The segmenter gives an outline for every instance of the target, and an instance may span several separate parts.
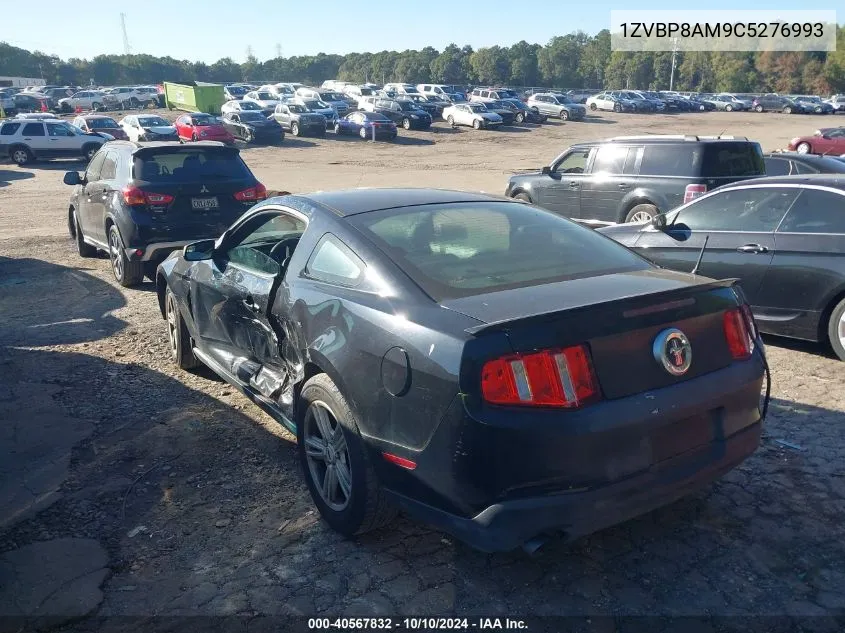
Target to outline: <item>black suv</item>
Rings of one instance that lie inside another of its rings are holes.
[[[172,142],[154,142],[141,145],[128,141],[113,141],[105,144],[92,159],[84,173],[69,172],[64,175],[64,183],[74,186],[68,209],[68,228],[81,257],[94,257],[99,249],[109,253],[115,278],[124,287],[140,284],[144,276],[154,280],[156,267],[172,251],[196,240],[217,237],[245,211],[257,201],[266,198],[266,189],[255,177],[240,157],[238,149],[214,141],[202,141],[184,145]]]
[[[510,177],[505,195],[539,205],[567,217],[601,223],[644,222],[721,185],[744,179],[766,175],[761,145],[741,137],[657,136],[659,135],[618,137],[596,142],[575,145],[566,150],[538,173],[521,174]]]

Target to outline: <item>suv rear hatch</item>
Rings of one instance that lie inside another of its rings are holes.
[[[240,157],[238,149],[219,145],[190,144],[149,146],[138,148],[133,155],[133,181],[124,193],[124,198],[136,208],[144,208],[154,216],[153,231],[177,240],[180,236],[169,234],[174,229],[183,229],[194,235],[217,235],[219,227],[227,227],[255,202],[266,197],[266,192]],[[132,196],[132,203],[126,196]]]

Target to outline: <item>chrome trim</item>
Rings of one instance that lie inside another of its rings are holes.
[[[83,241],[88,244],[95,246],[103,250],[108,251],[110,246],[93,238],[83,235]]]

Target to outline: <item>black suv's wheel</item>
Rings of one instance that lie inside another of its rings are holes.
[[[179,309],[177,299],[171,289],[167,287],[165,293],[165,312],[168,330],[168,336],[172,359],[179,368],[188,370],[197,367],[199,363],[193,353],[191,343],[191,339],[183,318]]]
[[[13,162],[20,166],[22,166],[32,161],[34,155],[26,146],[18,145],[12,147],[9,152],[9,155]]]
[[[648,222],[655,216],[659,214],[659,209],[654,205],[649,203],[637,204],[627,212],[625,219],[625,223],[631,223]]]
[[[69,231],[76,244],[77,250],[80,257],[87,258],[91,258],[97,256],[97,248],[84,242],[84,236],[75,211],[71,211],[69,214]]]
[[[518,112],[515,118],[516,123],[522,124],[525,120],[525,114],[522,112]]]
[[[786,106],[783,108],[783,112],[787,114],[792,114],[793,112],[793,108],[790,106]]]
[[[733,106],[729,104],[725,106],[725,110],[726,112],[730,112],[733,110]]]
[[[402,127],[406,130],[410,130],[411,128],[411,121],[409,118],[405,117],[402,121]]]
[[[300,136],[300,128],[298,123],[294,121],[291,125],[291,134],[296,137]]]
[[[622,108],[621,104],[617,103],[614,105],[613,111],[617,113],[618,113],[622,112]]]
[[[839,359],[845,361],[845,299],[842,299],[832,311],[828,324],[828,336],[832,349]]]
[[[116,226],[112,225],[109,229],[109,252],[113,273],[119,284],[124,287],[131,287],[137,285],[142,281],[144,276],[143,267],[143,263],[139,261],[132,261],[127,258],[122,240]]]
[[[335,530],[346,536],[364,533],[382,526],[395,517],[397,511],[388,503],[364,448],[355,416],[345,399],[331,379],[325,374],[318,374],[307,381],[300,394],[297,410],[297,442],[299,455],[308,488],[314,502],[325,521]]]

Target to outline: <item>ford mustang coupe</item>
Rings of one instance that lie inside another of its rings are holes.
[[[418,189],[362,189],[276,197],[255,205],[217,239],[197,242],[164,260],[157,272],[157,291],[175,362],[185,370],[203,362],[296,435],[305,481],[323,518],[344,536],[358,534],[386,524],[399,507],[486,552],[528,547],[550,535],[581,536],[671,502],[733,469],[758,448],[766,401],[760,397],[765,373],[764,350],[742,292],[734,282],[663,270],[599,233],[532,205],[473,193]]]

